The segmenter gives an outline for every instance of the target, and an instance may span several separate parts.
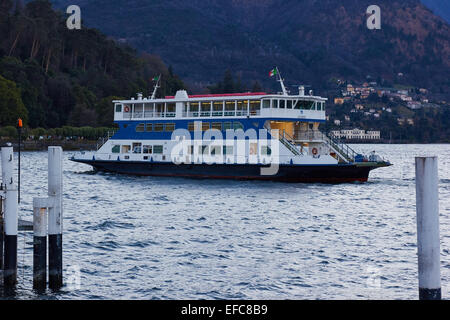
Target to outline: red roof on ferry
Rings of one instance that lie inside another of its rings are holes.
[[[224,97],[232,97],[237,96],[235,97],[242,96],[250,96],[267,95],[267,93],[263,92],[248,92],[246,93],[240,93],[220,94],[215,94],[195,95],[188,95],[189,98],[205,98]],[[169,99],[173,99],[176,97],[174,96],[167,96],[164,98]]]

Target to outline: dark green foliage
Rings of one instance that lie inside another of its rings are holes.
[[[0,126],[4,126],[14,124],[16,124],[17,120],[20,116],[26,125],[28,118],[28,113],[22,101],[19,88],[18,90],[15,83],[4,78],[5,77],[0,76]]]
[[[213,94],[218,94],[225,93],[223,94],[236,93],[240,93],[248,90],[244,88],[240,77],[238,76],[236,80],[234,78],[230,70],[226,70],[223,80],[214,85],[208,87],[209,91]]]
[[[19,113],[26,120],[28,115],[28,125],[33,128],[48,128],[61,127],[67,124],[78,126],[111,126],[113,120],[112,115],[113,107],[111,102],[114,96],[127,97],[135,96],[138,91],[150,96],[153,85],[150,80],[155,75],[162,74],[162,81],[159,95],[172,95],[179,89],[184,88],[184,84],[173,72],[172,68],[168,69],[158,56],[146,54],[138,56],[136,51],[127,46],[120,45],[94,29],[69,30],[66,26],[66,16],[53,10],[48,0],[37,0],[29,2],[23,9],[10,1],[0,0],[0,75],[11,81],[8,85],[9,91],[15,85],[21,97],[25,110],[10,112],[1,116],[0,125],[14,125]]]

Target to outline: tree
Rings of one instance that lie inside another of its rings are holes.
[[[261,86],[258,81],[255,81],[252,88],[252,92],[262,92],[263,90],[263,88]]]
[[[28,118],[28,114],[27,110],[24,105],[21,96],[20,89],[18,89],[15,82],[8,80],[0,75],[0,126],[15,125],[18,118],[21,118],[26,125]]]

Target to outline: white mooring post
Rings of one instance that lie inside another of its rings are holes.
[[[2,181],[4,188],[5,201],[4,206],[4,229],[5,233],[4,242],[4,286],[7,290],[12,289],[15,287],[17,280],[17,245],[18,223],[18,191],[15,184],[14,173],[14,168],[13,147],[5,147],[1,149],[2,165]]]
[[[49,248],[49,289],[57,290],[61,288],[63,284],[62,269],[62,227],[62,188],[63,184],[62,177],[62,173],[63,151],[61,147],[49,147],[48,152],[48,195],[52,205],[49,209],[48,214],[48,226]]]
[[[46,277],[47,241],[47,211],[48,203],[47,199],[35,198],[33,200],[33,229],[34,233],[33,246],[33,288],[39,291],[44,291],[46,287]]]
[[[416,202],[417,224],[418,250],[419,293],[419,300],[441,300],[440,270],[440,247],[439,224],[438,172],[438,157],[416,157],[415,161],[416,185]]]

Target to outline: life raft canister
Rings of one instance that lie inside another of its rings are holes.
[[[127,106],[125,106],[124,110],[125,112],[129,112],[130,110],[131,109]]]
[[[318,149],[317,148],[313,148],[312,150],[312,154],[315,155],[319,154],[318,153]]]

